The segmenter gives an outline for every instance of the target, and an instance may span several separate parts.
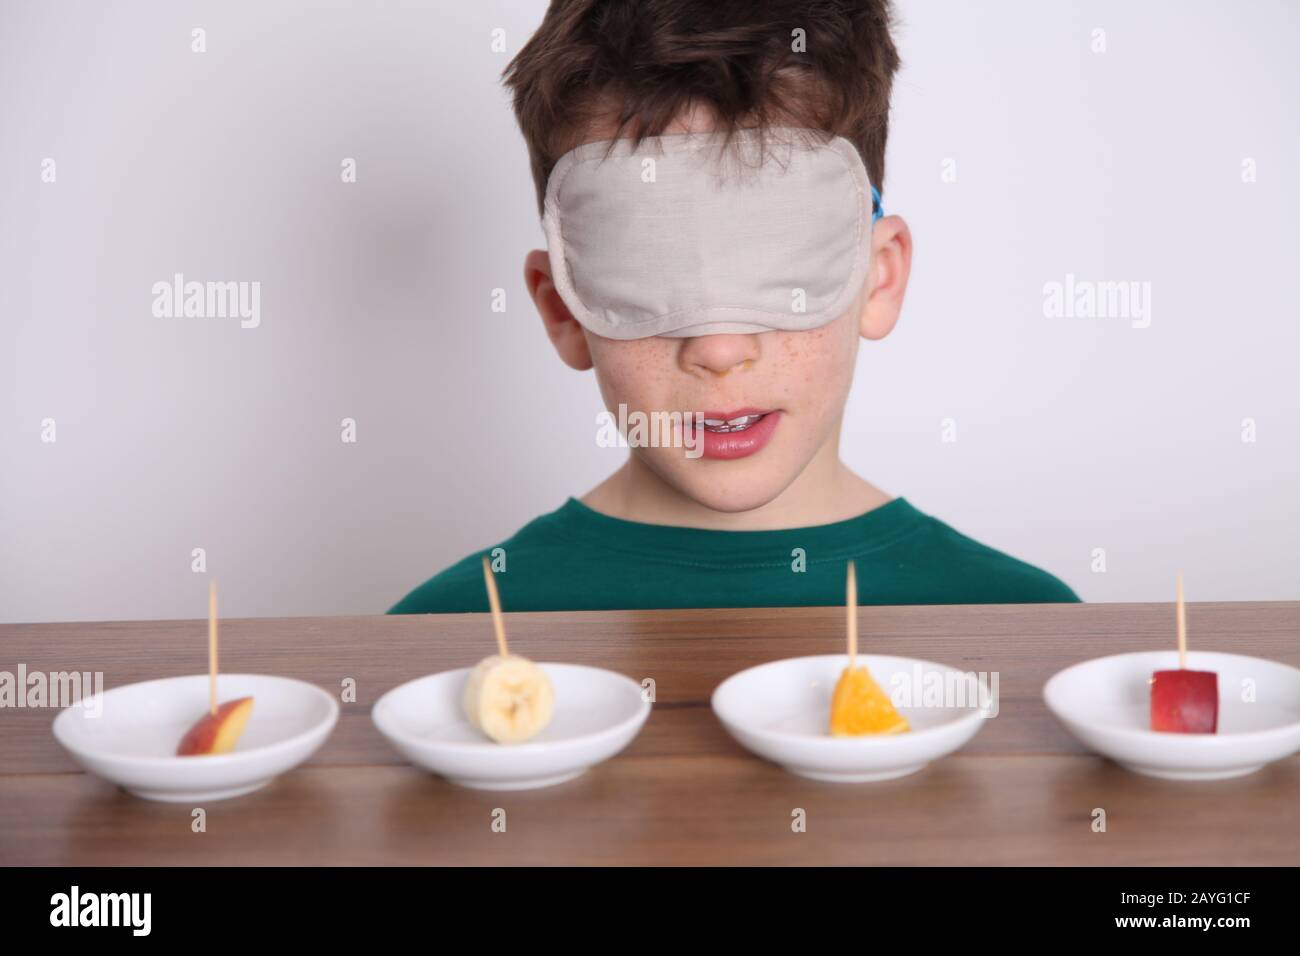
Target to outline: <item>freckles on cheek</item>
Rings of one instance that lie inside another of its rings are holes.
[[[780,353],[780,372],[787,381],[802,383],[806,390],[819,396],[833,391],[850,363],[852,354],[851,345],[847,346],[836,333],[837,325],[831,324],[816,329],[788,334],[783,337]]]
[[[661,347],[652,339],[645,340],[611,341],[603,343],[595,358],[597,373],[612,393],[625,399],[635,399],[655,392],[655,384],[667,378],[664,365],[667,360]]]

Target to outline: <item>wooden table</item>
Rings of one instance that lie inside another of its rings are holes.
[[[1040,688],[1053,671],[1088,657],[1168,646],[1174,637],[1170,604],[862,608],[860,624],[863,648],[1000,673],[1000,712],[966,748],[910,777],[879,784],[837,785],[798,778],[748,754],[728,737],[707,704],[716,684],[738,669],[785,657],[837,652],[843,637],[843,611],[836,608],[507,614],[512,650],[531,657],[597,665],[656,682],[657,702],[640,736],[621,755],[568,783],[532,792],[490,793],[461,789],[402,762],[369,721],[370,706],[382,693],[413,676],[470,665],[493,648],[490,622],[482,615],[231,620],[222,624],[222,668],[297,677],[337,691],[346,677],[357,680],[358,702],[343,704],[339,726],[313,759],[255,794],[207,805],[207,833],[191,833],[191,806],[145,802],[79,771],[52,738],[53,710],[0,709],[0,864],[1213,864],[1300,864],[1300,756],[1234,781],[1177,783],[1141,777],[1082,750],[1044,709]],[[105,687],[206,669],[205,623],[186,621],[0,626],[0,671],[103,671]],[[1300,602],[1189,605],[1189,629],[1198,647],[1257,655],[1300,666]],[[1093,810],[1106,809],[1107,832],[1092,832]],[[495,808],[507,810],[506,833],[491,828]],[[806,811],[807,832],[792,832],[795,808]]]

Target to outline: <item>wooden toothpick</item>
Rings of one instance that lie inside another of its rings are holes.
[[[493,573],[490,567],[488,559],[484,555],[482,563],[499,651],[502,657],[508,656],[508,651],[499,597]]]
[[[849,669],[854,668],[857,650],[857,591],[854,561],[849,561],[848,566],[846,590],[847,622]]]
[[[1176,597],[1176,614],[1179,662],[1180,669],[1186,669],[1186,627],[1183,576],[1180,571],[1177,576]]]
[[[209,691],[210,713],[215,716],[218,709],[217,682],[218,664],[218,633],[216,584],[214,579],[210,581],[208,620],[209,666]]]

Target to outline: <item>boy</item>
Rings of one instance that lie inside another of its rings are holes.
[[[976,542],[850,472],[838,455],[840,427],[860,341],[884,338],[899,319],[913,247],[905,222],[879,209],[892,79],[899,62],[891,37],[889,0],[767,0],[763,4],[670,0],[553,0],[542,25],[505,71],[518,121],[528,144],[549,249],[526,256],[525,280],[555,351],[574,370],[593,369],[611,418],[630,423],[636,413],[666,416],[656,442],[628,433],[629,457],[609,479],[488,550],[497,571],[508,571],[508,610],[554,610],[832,605],[844,602],[844,563],[855,560],[861,601],[867,604],[1077,602],[1070,588],[1047,573]],[[478,553],[443,571],[407,595],[391,613],[483,611],[487,608]]]

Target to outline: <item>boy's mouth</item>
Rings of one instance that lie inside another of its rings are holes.
[[[727,433],[743,431],[754,425],[768,413],[763,412],[732,414],[726,418],[723,413],[705,412],[704,417],[704,430],[713,433]]]
[[[768,410],[753,408],[743,408],[730,411],[706,411],[702,413],[704,422],[702,430],[702,454],[704,458],[723,459],[736,459],[746,457],[759,451],[768,443],[781,416],[780,410]]]

